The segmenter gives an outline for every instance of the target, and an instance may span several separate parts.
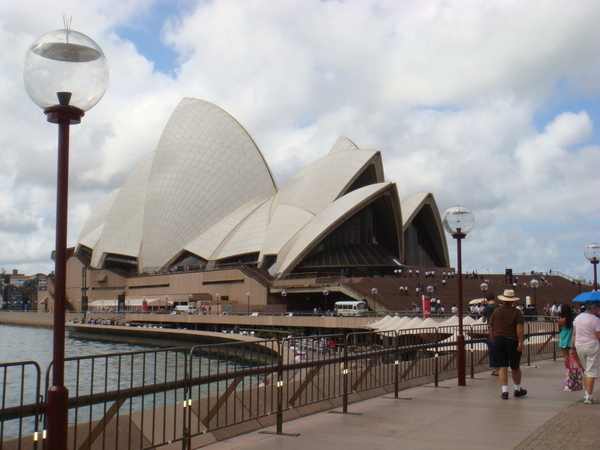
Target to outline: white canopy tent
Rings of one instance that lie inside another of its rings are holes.
[[[458,326],[458,316],[455,315],[443,321],[439,322],[432,318],[423,319],[419,317],[415,317],[411,318],[406,316],[402,317],[396,316],[387,316],[380,320],[366,326],[364,328],[369,328],[375,331],[396,331],[412,329],[433,328],[452,326]],[[463,317],[463,325],[467,326],[484,324],[483,319],[481,318],[475,319],[469,316]]]

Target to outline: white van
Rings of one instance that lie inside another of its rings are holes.
[[[176,305],[173,311],[174,314],[197,314],[198,310],[196,308],[186,305]]]
[[[367,306],[365,301],[359,301],[353,300],[351,301],[339,301],[335,303],[335,310],[339,315],[344,316],[362,316],[368,311]]]

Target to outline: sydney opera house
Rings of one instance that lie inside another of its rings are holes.
[[[143,160],[120,189],[113,191],[96,207],[83,228],[68,264],[68,296],[72,309],[81,309],[83,297],[91,303],[113,299],[163,301],[167,305],[189,301],[219,301],[232,305],[258,306],[286,302],[280,295],[287,280],[333,276],[352,277],[387,276],[407,267],[449,267],[448,250],[439,212],[432,193],[417,193],[401,198],[394,183],[385,179],[381,152],[362,148],[341,136],[326,155],[305,167],[279,187],[262,153],[246,130],[228,113],[210,102],[185,97],[173,112],[154,151]]]

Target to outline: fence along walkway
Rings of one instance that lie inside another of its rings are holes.
[[[69,390],[69,435],[70,449],[153,448],[167,443],[172,448],[196,448],[243,433],[275,425],[277,434],[283,434],[286,421],[317,412],[341,407],[346,414],[350,403],[389,393],[397,395],[401,389],[456,376],[456,326],[395,331],[366,332],[239,343],[197,346],[189,351],[177,348],[66,359],[66,384]],[[40,393],[41,380],[39,368],[32,375],[15,377],[11,371],[31,371],[35,362],[0,364],[2,391],[21,392],[10,403],[4,394],[0,412],[0,436],[3,448],[44,448],[45,402]],[[526,322],[526,348],[524,357],[529,361],[557,355],[556,325],[548,322]],[[487,362],[486,327],[481,325],[465,326],[467,361],[472,377],[478,368]]]

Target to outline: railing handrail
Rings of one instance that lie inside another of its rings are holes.
[[[86,359],[121,357],[179,352],[185,355],[182,362],[185,370],[173,379],[155,379],[152,384],[143,384],[123,388],[111,389],[79,395],[69,399],[69,408],[77,408],[114,402],[120,405],[126,400],[170,392],[184,391],[183,395],[175,397],[186,402],[198,401],[197,412],[199,421],[204,417],[206,430],[202,433],[242,422],[228,422],[220,416],[219,409],[228,407],[229,402],[252,397],[257,381],[244,388],[250,390],[247,395],[231,397],[243,378],[265,377],[264,389],[270,389],[278,404],[265,405],[264,410],[256,410],[254,418],[276,413],[279,433],[283,423],[283,411],[291,406],[283,404],[283,388],[288,389],[284,398],[293,400],[293,407],[314,402],[314,394],[303,396],[318,377],[329,377],[334,390],[316,397],[324,400],[344,395],[344,409],[348,407],[348,396],[353,392],[392,384],[397,397],[400,380],[425,374],[434,375],[436,386],[440,373],[454,369],[456,362],[454,358],[456,342],[450,338],[456,334],[457,326],[395,331],[356,331],[351,333],[287,338],[246,343],[207,344],[194,347],[189,352],[179,348],[118,353],[69,358],[70,361],[84,364]],[[240,358],[243,351],[265,355],[270,352],[278,355],[272,362],[215,373],[201,373],[193,367],[200,363],[198,352]],[[526,339],[530,342],[524,355],[529,361],[537,346],[556,357],[556,343],[554,339],[559,331],[555,326],[545,329],[547,321],[526,322]],[[464,325],[466,347],[471,349],[471,377],[476,367],[487,360],[487,351],[480,347],[486,341],[487,325]],[[4,421],[33,416],[45,411],[45,401],[40,395],[35,403],[0,409],[0,430]],[[187,412],[185,428],[179,431],[185,435],[182,442],[194,435],[190,429],[191,412]],[[192,398],[193,389],[209,386],[209,397]],[[294,348],[312,354],[311,358],[297,359],[298,352]],[[206,416],[200,415],[201,404],[210,409]],[[427,364],[411,375],[416,364]],[[252,412],[255,405],[251,404],[243,406]],[[422,336],[431,336],[433,342],[426,341]],[[275,378],[269,387],[267,376]],[[302,373],[306,374],[296,382],[295,377]],[[227,389],[217,387],[226,382]],[[250,420],[242,414],[240,421]],[[370,375],[374,371],[378,371],[376,376]],[[212,385],[216,386],[210,395]],[[23,363],[6,363],[18,365]]]

